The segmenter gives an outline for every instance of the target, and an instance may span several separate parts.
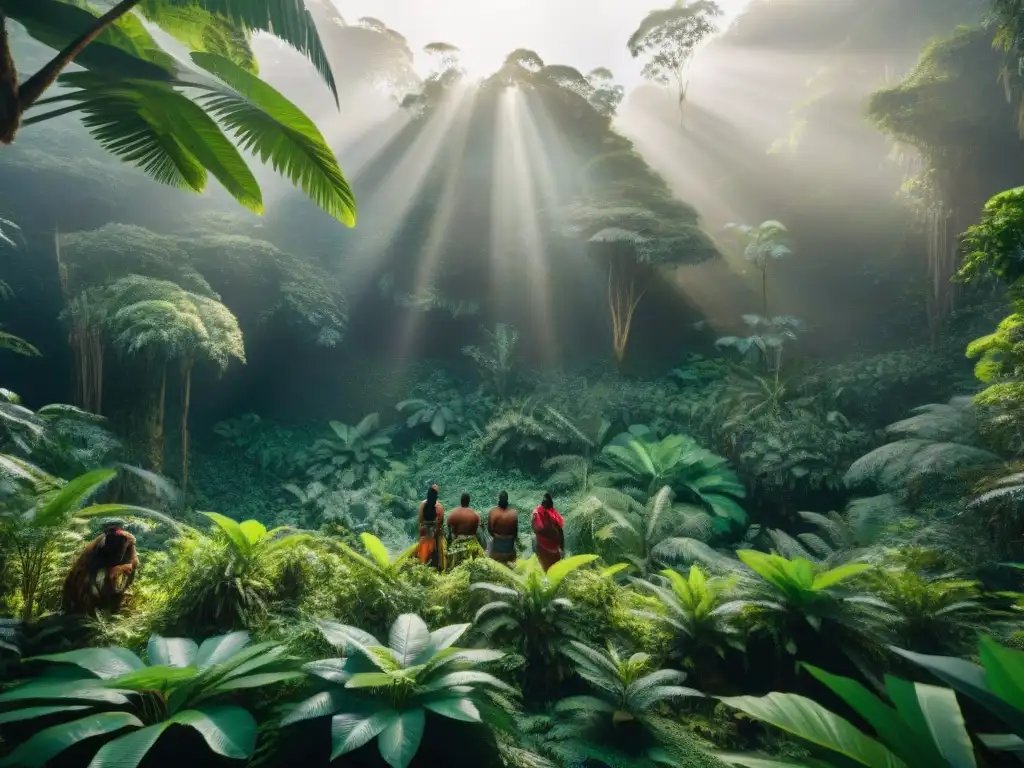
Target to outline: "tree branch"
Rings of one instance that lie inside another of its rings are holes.
[[[20,86],[18,97],[19,109],[23,113],[33,105],[47,89],[51,87],[63,70],[74,61],[75,57],[109,27],[139,4],[142,0],[122,0],[108,12],[99,17],[91,27],[70,43],[49,62]]]

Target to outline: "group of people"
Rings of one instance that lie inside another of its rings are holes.
[[[425,500],[419,504],[419,541],[417,552],[419,562],[443,571],[483,552],[492,559],[510,565],[517,560],[519,527],[517,510],[509,505],[508,494],[504,490],[499,494],[497,505],[488,512],[486,522],[487,544],[484,540],[480,513],[470,507],[471,499],[469,493],[462,493],[459,507],[450,512],[447,519],[447,535],[445,531],[445,510],[438,500],[440,491],[437,484],[431,484]],[[555,508],[550,493],[545,493],[541,502],[532,513],[531,528],[535,538],[535,554],[545,572],[564,556],[564,520]]]
[[[470,507],[470,494],[462,493],[459,506],[448,515],[445,534],[445,510],[439,502],[439,487],[432,483],[425,499],[419,506],[419,541],[417,552],[420,562],[442,571],[454,567],[464,560],[483,554],[499,562],[511,565],[517,560],[519,527],[517,509],[510,507],[507,491],[499,493],[497,505],[487,513],[485,540],[481,526],[481,515]],[[105,524],[99,536],[87,545],[74,563],[64,583],[62,607],[65,613],[95,615],[98,610],[117,613],[140,565],[134,537],[124,529],[124,521],[112,520]],[[531,520],[536,555],[545,572],[564,556],[564,520],[555,508],[550,493],[545,493],[541,502],[533,512]]]

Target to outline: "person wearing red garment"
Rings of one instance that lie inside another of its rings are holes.
[[[535,549],[537,558],[545,572],[564,556],[564,520],[554,507],[553,501],[550,493],[545,493],[542,502],[534,511],[532,516],[531,525],[535,535],[536,542]]]

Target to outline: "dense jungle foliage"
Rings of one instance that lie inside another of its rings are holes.
[[[379,18],[348,19],[331,0],[0,0],[0,766],[415,766],[649,768],[968,768],[1019,764],[1024,757],[1024,11],[1021,0],[751,0],[734,9],[705,0],[638,9],[617,43],[637,68],[636,80],[518,48],[480,77],[454,42],[415,44]],[[503,490],[520,519],[514,568],[456,541],[451,568],[432,569],[417,558],[419,504],[434,483],[448,513],[465,493],[485,518]],[[139,560],[113,610],[73,609],[94,586],[94,541],[115,520],[134,536]],[[530,515],[547,492],[564,518],[565,556],[545,571],[536,555]]]

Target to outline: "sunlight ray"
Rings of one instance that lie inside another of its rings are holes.
[[[521,264],[530,287],[530,304],[535,310],[544,359],[551,361],[557,359],[558,353],[552,319],[550,261],[538,213],[538,184],[542,195],[551,200],[556,190],[552,179],[542,168],[539,180],[536,172],[541,148],[533,146],[533,153],[527,145],[526,126],[529,119],[523,95],[518,89],[508,89],[500,96],[493,163],[494,171],[494,186],[492,191],[491,222],[492,295],[500,302],[511,299],[503,289],[514,283],[517,267]]]
[[[374,267],[388,250],[406,222],[415,204],[419,201],[431,174],[436,168],[446,142],[456,127],[469,122],[477,92],[475,87],[454,87],[444,102],[428,117],[408,148],[389,170],[384,178],[364,199],[363,207],[367,212],[362,224],[362,236],[354,242],[347,268],[350,272],[350,287],[354,296],[360,296],[368,287],[369,281],[373,279]]]

